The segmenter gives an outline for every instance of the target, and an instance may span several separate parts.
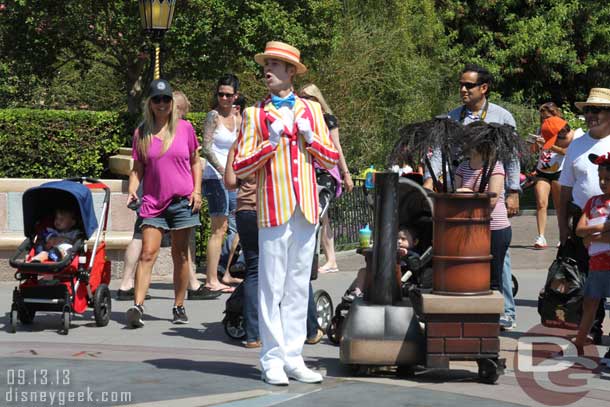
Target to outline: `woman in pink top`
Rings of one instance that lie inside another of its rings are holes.
[[[191,228],[200,225],[199,214],[201,203],[201,164],[197,152],[199,146],[193,127],[189,122],[180,119],[172,97],[172,90],[168,82],[162,79],[151,82],[149,96],[145,103],[143,124],[134,132],[133,149],[134,166],[130,175],[128,205],[138,202],[136,191],[141,181],[143,185],[143,194],[140,209],[140,215],[143,219],[142,226],[142,248],[136,273],[134,305],[127,310],[127,325],[134,328],[143,326],[143,304],[150,282],[152,269],[159,252],[163,232],[169,230],[171,234],[175,299],[173,310],[173,323],[180,324],[189,323],[183,304],[189,279],[188,250]]]

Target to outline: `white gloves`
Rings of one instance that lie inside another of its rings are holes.
[[[270,125],[269,130],[269,140],[271,144],[275,147],[279,143],[281,134],[282,134],[284,127],[283,121],[281,120],[276,120]]]
[[[311,126],[310,121],[302,117],[296,120],[296,124],[298,128],[300,134],[302,134],[308,144],[311,144],[314,140],[314,133],[312,130]]]

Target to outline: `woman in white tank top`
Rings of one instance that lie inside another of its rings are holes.
[[[211,220],[211,231],[208,243],[207,256],[206,289],[216,292],[232,292],[234,288],[227,284],[239,282],[240,280],[232,278],[227,269],[221,283],[218,278],[218,268],[222,244],[229,225],[229,217],[234,215],[236,203],[236,191],[227,191],[222,180],[229,150],[236,138],[241,124],[241,115],[235,113],[233,105],[238,96],[239,82],[236,76],[232,74],[226,74],[219,79],[216,89],[216,106],[208,113],[204,125],[204,133],[202,147],[202,155],[207,161],[203,174],[203,195],[207,199],[209,216]]]

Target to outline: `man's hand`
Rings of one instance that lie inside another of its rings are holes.
[[[311,126],[310,121],[304,118],[300,118],[296,120],[296,124],[300,134],[304,136],[306,143],[311,144],[314,140],[314,134],[311,128]]]
[[[283,134],[284,128],[284,124],[282,120],[275,120],[271,125],[269,128],[269,140],[271,144],[275,147],[279,143],[282,132]]]
[[[516,216],[519,212],[519,193],[517,192],[509,192],[506,196],[506,202],[508,217]]]

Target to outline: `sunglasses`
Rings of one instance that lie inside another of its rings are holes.
[[[162,101],[167,104],[168,102],[169,104],[172,100],[172,97],[170,96],[164,95],[162,96],[155,96],[151,98],[152,103],[157,104],[158,104]]]
[[[558,134],[557,139],[562,140],[567,138],[567,136],[571,130],[571,126],[567,125],[562,129],[558,132]]]
[[[468,90],[472,89],[476,87],[481,86],[481,83],[463,82],[459,82],[460,90],[463,86],[464,87]]]
[[[218,92],[217,95],[220,98],[230,98],[234,96],[235,95],[234,93],[230,93]]]
[[[593,114],[597,114],[603,111],[607,111],[610,109],[607,107],[591,106],[587,106],[583,108],[583,113],[586,114],[590,113]]]

